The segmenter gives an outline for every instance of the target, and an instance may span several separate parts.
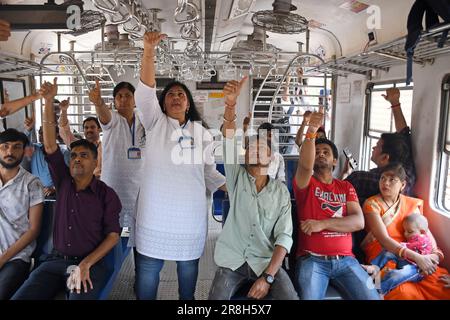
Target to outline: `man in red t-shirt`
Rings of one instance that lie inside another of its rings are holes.
[[[334,143],[326,139],[316,139],[316,133],[323,120],[323,108],[318,112],[314,112],[311,116],[307,133],[301,149],[295,178],[293,183],[295,196],[297,204],[297,215],[300,226],[297,250],[296,280],[301,298],[307,300],[324,298],[329,282],[333,284],[345,298],[361,300],[380,299],[369,276],[354,257],[352,250],[352,232],[363,229],[364,225],[363,213],[359,204],[357,195],[352,185],[348,182],[334,179],[332,173],[338,159],[338,152]]]

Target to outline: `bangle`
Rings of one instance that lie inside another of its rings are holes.
[[[305,138],[308,139],[312,140],[316,139],[317,135],[317,133],[311,133],[307,132],[305,135]]]
[[[400,247],[399,248],[397,254],[400,258],[402,253],[402,252],[404,249],[404,247],[402,246]]]
[[[391,108],[394,108],[402,106],[401,105],[399,102],[398,104],[392,105]]]
[[[225,107],[228,108],[233,108],[237,105],[236,104],[235,102],[233,105],[226,104],[225,102]]]
[[[401,247],[403,248],[400,248],[398,255],[400,258],[406,258],[406,254],[405,256],[403,256],[406,252],[406,247]]]
[[[436,254],[439,258],[440,261],[444,260],[445,257],[444,256],[443,252],[439,249],[438,248],[434,250],[430,253],[432,254]]]
[[[226,122],[232,122],[236,121],[237,117],[235,113],[234,118],[233,120],[229,120],[224,117],[226,116],[223,116],[223,120]]]

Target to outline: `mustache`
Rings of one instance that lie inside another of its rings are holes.
[[[16,160],[17,158],[13,156],[6,156],[5,159],[11,159]]]

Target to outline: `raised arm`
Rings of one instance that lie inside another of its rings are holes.
[[[303,120],[296,135],[295,141],[298,147],[299,147],[302,145],[304,137],[304,132],[305,128],[308,124],[312,113],[310,112],[312,111],[305,111],[304,115],[303,116]]]
[[[290,98],[289,93],[289,86],[291,81],[291,77],[289,76],[286,77],[286,82],[284,87],[283,90],[282,100],[286,102],[287,102],[291,101],[288,99]]]
[[[247,75],[240,80],[241,81],[232,80],[228,82],[225,86],[223,90],[225,101],[225,105],[224,120],[222,130],[224,137],[229,138],[233,138],[236,130],[236,102],[243,84],[247,79]]]
[[[0,117],[5,117],[9,115],[13,114],[23,108],[35,101],[41,98],[41,96],[40,92],[37,92],[33,94],[16,100],[10,101],[5,102],[1,107],[0,112]]]
[[[99,121],[104,125],[108,124],[111,120],[112,116],[111,114],[111,110],[107,107],[102,97],[101,96],[101,89],[100,84],[98,79],[96,79],[96,84],[94,88],[89,92],[89,100],[94,104]]]
[[[55,76],[53,83],[45,82],[42,86],[42,96],[44,99],[45,103],[42,122],[44,143],[44,147],[47,154],[53,154],[58,148],[56,140],[56,122],[54,109],[53,102],[54,98],[57,94],[57,79]]]
[[[312,113],[309,123],[305,141],[304,141],[300,150],[299,160],[295,177],[298,188],[302,189],[308,186],[313,172],[315,157],[315,136],[318,129],[322,124],[324,115],[323,107],[321,107],[318,112]]]
[[[406,126],[407,128],[407,124],[402,111],[400,101],[400,90],[397,88],[390,88],[386,90],[386,94],[381,95],[391,104],[391,108],[393,113],[395,124],[396,132],[401,132]]]
[[[66,98],[68,99],[61,101],[60,105],[61,115],[60,113],[59,128],[60,128],[59,133],[65,145],[69,147],[72,142],[76,140],[77,140],[73,133],[71,132],[70,127],[69,120],[68,122],[67,112],[70,102],[70,98]]]
[[[155,69],[154,60],[156,49],[161,40],[165,38],[167,35],[156,32],[147,32],[144,37],[144,51],[142,59],[142,63],[140,76],[143,83],[148,86],[154,88],[156,84],[155,75]]]
[[[11,32],[10,23],[4,20],[0,19],[0,41],[7,41],[10,36],[11,36]]]

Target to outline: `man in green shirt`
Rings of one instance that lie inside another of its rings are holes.
[[[241,166],[237,160],[237,143],[234,136],[236,128],[235,122],[236,118],[235,109],[236,103],[242,84],[246,81],[246,77],[240,81],[229,81],[224,89],[225,103],[224,123],[222,132],[224,136],[224,163],[226,178],[226,184],[230,199],[230,208],[226,223],[216,245],[214,258],[218,266],[209,295],[210,300],[228,300],[234,295],[241,285],[248,281],[254,282],[248,293],[249,298],[260,299],[264,298],[270,293],[273,299],[288,300],[297,300],[298,296],[288,275],[281,267],[283,261],[292,244],[292,224],[290,195],[288,189],[282,182],[269,178],[267,172],[271,157],[271,140],[261,133],[247,144],[245,156],[245,166]]]

